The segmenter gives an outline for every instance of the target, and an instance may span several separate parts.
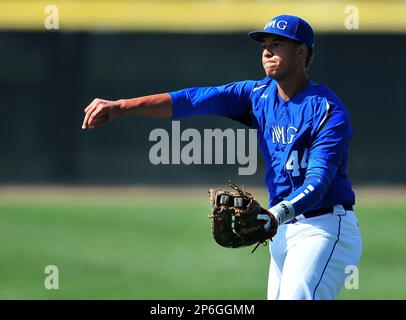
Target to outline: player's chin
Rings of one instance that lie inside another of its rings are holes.
[[[280,68],[274,67],[264,67],[265,72],[267,76],[272,78],[277,79],[281,77],[281,73],[279,69]]]

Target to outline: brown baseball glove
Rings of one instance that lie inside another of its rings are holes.
[[[272,213],[261,207],[257,200],[248,192],[239,187],[230,181],[229,186],[233,189],[230,191],[224,191],[220,189],[210,189],[209,192],[211,207],[211,213],[209,216],[211,223],[212,233],[216,242],[223,247],[232,248],[237,248],[249,246],[257,244],[252,251],[253,253],[260,243],[266,245],[268,239],[272,240],[272,237],[276,234],[278,226],[277,220]]]

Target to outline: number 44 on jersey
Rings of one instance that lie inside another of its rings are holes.
[[[293,150],[290,155],[289,158],[286,163],[286,169],[292,171],[292,177],[295,177],[300,176],[300,169],[306,169],[308,165],[308,162],[309,150],[307,147],[304,151],[303,157],[302,158],[300,162],[298,152],[297,150]]]

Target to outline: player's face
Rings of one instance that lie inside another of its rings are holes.
[[[299,46],[294,42],[286,38],[275,36],[265,36],[262,42],[262,46],[263,50],[262,59],[263,66],[267,76],[271,77],[276,80],[282,80],[298,69],[296,68],[302,67],[302,63],[298,53]]]

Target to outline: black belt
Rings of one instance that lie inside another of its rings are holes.
[[[306,218],[310,218],[319,216],[324,214],[331,213],[334,211],[334,207],[329,207],[325,208],[322,208],[309,211],[303,214],[304,217]],[[354,208],[350,205],[343,205],[343,207],[345,210],[352,211],[353,209]]]
[[[305,218],[310,218],[320,216],[325,214],[334,212],[334,207],[328,207],[324,208],[321,208],[309,211],[306,212],[302,214],[304,217]],[[351,211],[353,210],[353,206],[351,205],[342,205],[345,211]],[[289,222],[294,223],[297,221],[295,217],[294,219]]]

